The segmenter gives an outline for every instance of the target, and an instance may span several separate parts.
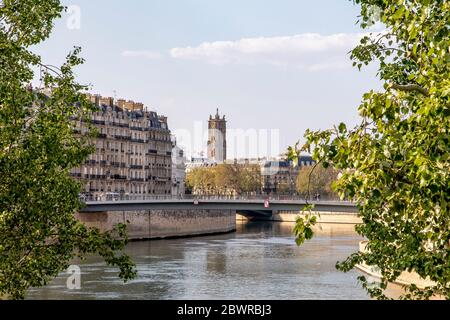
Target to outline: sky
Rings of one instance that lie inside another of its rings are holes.
[[[273,155],[285,152],[287,147],[302,139],[305,129],[326,129],[341,122],[356,124],[358,120],[357,109],[363,93],[380,87],[376,74],[376,66],[369,66],[360,72],[352,66],[348,53],[357,43],[363,32],[356,23],[360,8],[347,0],[147,0],[66,0],[62,2],[70,8],[56,23],[51,37],[32,50],[42,55],[45,63],[60,65],[73,46],[81,46],[85,64],[76,69],[77,81],[92,86],[91,93],[143,102],[148,108],[168,117],[169,127],[189,155],[206,149],[207,120],[219,107],[219,112],[226,115],[229,137],[228,158]]]

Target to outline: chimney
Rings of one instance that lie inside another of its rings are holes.
[[[99,102],[100,104],[108,106],[113,107],[114,103],[114,99],[111,97],[100,97]]]
[[[99,102],[100,96],[98,95],[91,94],[87,93],[86,96],[88,100],[96,106],[99,106]]]
[[[143,111],[143,103],[135,103],[134,106],[134,110],[139,111]]]
[[[130,111],[133,111],[134,109],[134,102],[130,100],[125,102],[124,103],[124,108]]]
[[[118,107],[122,109],[124,109],[125,103],[126,101],[123,99],[118,99],[117,102]]]

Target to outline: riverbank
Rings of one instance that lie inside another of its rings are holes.
[[[425,289],[426,287],[430,287],[436,284],[428,278],[424,279],[414,272],[410,272],[404,271],[400,275],[393,283],[398,285],[405,286],[409,286],[413,284],[417,286],[420,289]],[[356,268],[365,273],[375,278],[380,279],[382,278],[378,267],[374,266],[370,266],[364,263],[361,264],[357,265],[356,264]],[[366,252],[367,241],[361,241],[359,245],[359,252]],[[436,299],[444,299],[441,297],[433,297]]]
[[[349,224],[353,225],[362,223],[361,219],[357,213],[339,212],[325,211],[317,212],[317,222],[325,224]],[[296,222],[297,217],[303,217],[307,214],[305,212],[293,211],[277,211],[270,217],[265,218],[263,217],[258,217],[258,220],[268,221],[285,222]],[[237,221],[248,221],[249,219],[238,212],[237,217]],[[254,220],[256,218],[251,218]]]

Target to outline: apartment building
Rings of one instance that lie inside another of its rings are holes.
[[[170,195],[172,184],[172,143],[166,117],[159,115],[155,112],[146,110],[142,103],[120,99],[116,101],[110,97],[102,97],[98,95],[88,95],[89,99],[97,106],[97,111],[92,114],[92,122],[98,131],[98,136],[95,140],[95,151],[82,166],[73,170],[72,175],[85,182],[83,194],[89,198],[109,200],[120,199],[130,199],[154,195]],[[84,123],[77,123],[77,130],[83,130]]]

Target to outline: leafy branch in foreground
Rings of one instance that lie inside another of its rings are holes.
[[[450,10],[448,1],[389,1],[355,0],[361,7],[361,24],[363,28],[373,22],[373,6],[378,9],[380,21],[386,26],[386,31],[365,36],[351,54],[355,66],[361,68],[373,61],[379,61],[379,76],[385,87],[380,92],[372,91],[364,94],[359,110],[362,120],[359,126],[349,130],[343,122],[336,128],[323,131],[306,131],[306,144],[301,148],[296,148],[296,152],[303,150],[312,153],[314,159],[339,170],[342,174],[335,185],[335,189],[343,197],[351,199],[357,203],[363,224],[356,226],[356,231],[368,240],[367,251],[354,253],[344,261],[337,264],[339,270],[348,271],[361,263],[378,267],[382,277],[380,286],[373,287],[361,276],[363,286],[373,298],[386,299],[385,292],[388,282],[394,282],[403,271],[413,272],[434,282],[433,286],[419,289],[416,285],[407,286],[403,299],[428,299],[437,295],[450,299],[450,116],[449,32]]]
[[[314,233],[312,228],[317,222],[317,217],[313,213],[314,206],[310,204],[311,205],[306,205],[303,209],[304,212],[308,212],[304,218],[299,216],[296,220],[296,224],[293,230],[293,232],[296,238],[296,244],[299,246],[303,244],[307,240],[312,239]]]
[[[50,35],[53,21],[60,16],[63,8],[58,0],[23,0],[19,1],[1,0],[0,5],[0,294],[12,298],[24,298],[28,288],[43,286],[68,267],[70,260],[76,257],[82,258],[91,253],[99,253],[108,264],[119,267],[119,276],[125,280],[133,278],[136,272],[129,257],[121,252],[127,241],[124,224],[110,232],[102,233],[97,229],[84,227],[75,217],[82,205],[79,199],[80,185],[70,177],[70,170],[82,164],[92,151],[92,131],[88,129],[86,134],[79,138],[74,135],[74,121],[88,119],[93,107],[84,95],[86,87],[76,83],[73,68],[82,63],[78,48],[68,55],[65,63],[58,68],[44,64],[39,56],[30,51],[30,47],[43,41]],[[42,87],[33,90],[29,85],[38,76]]]

